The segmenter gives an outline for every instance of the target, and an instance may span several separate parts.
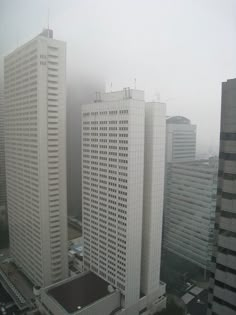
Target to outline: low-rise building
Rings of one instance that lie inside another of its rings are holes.
[[[76,274],[79,273],[83,272],[83,237],[79,237],[78,239],[73,240],[69,250],[68,253],[69,271],[71,276]]]

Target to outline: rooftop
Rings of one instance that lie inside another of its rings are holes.
[[[208,291],[206,290],[204,290],[193,299],[188,303],[187,307],[189,314],[194,315],[199,315],[206,314],[207,310],[208,295]]]
[[[191,122],[188,118],[181,116],[168,116],[166,119],[166,123],[169,124],[191,124]]]
[[[68,313],[72,313],[76,311],[81,308],[85,307],[104,297],[109,294],[110,294],[108,290],[109,283],[103,280],[94,274],[90,272],[89,273],[85,273],[81,275],[60,284],[56,286],[53,286],[47,290],[47,294],[55,299]]]
[[[182,296],[182,299],[187,306],[188,314],[193,315],[199,315],[206,314],[207,308],[208,290],[196,286],[194,287]]]

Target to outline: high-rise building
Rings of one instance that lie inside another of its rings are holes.
[[[83,171],[82,190],[84,253],[84,268],[93,271],[123,292],[125,297],[124,305],[127,309],[138,301],[140,293],[141,255],[142,229],[143,189],[144,149],[145,111],[143,91],[125,90],[123,92],[106,93],[102,97],[102,101],[88,105],[84,105],[82,109],[83,130],[82,147],[82,167]]]
[[[208,315],[236,315],[236,184],[235,186],[236,178],[236,78],[222,83],[221,125],[218,182],[215,231],[215,245],[212,260],[212,272],[210,282],[208,305]]]
[[[145,124],[144,167],[143,209],[142,238],[142,249],[141,290],[145,295],[154,299],[158,296],[158,291],[160,288],[160,272],[161,250],[162,239],[163,211],[164,185],[165,161],[165,131],[166,127],[165,120],[165,112],[166,108],[165,104],[153,102],[145,104]]]
[[[4,139],[4,111],[3,94],[3,90],[0,86],[0,224],[6,224],[7,218],[6,194],[6,187],[5,168],[5,160]]]
[[[190,120],[184,117],[180,116],[175,116],[171,117],[167,117],[166,122],[166,163],[173,162],[186,161],[190,161],[195,159],[196,149],[196,125],[192,125]]]
[[[125,89],[121,91],[98,95],[95,103],[82,106],[83,131],[82,146],[82,174],[83,190],[82,194],[83,208],[84,262],[84,268],[95,273],[120,291],[122,295],[122,305],[126,310],[127,314],[137,314],[140,308],[139,300],[142,295],[148,296],[146,303],[151,303],[161,297],[163,293],[163,285],[159,280],[160,266],[164,176],[165,140],[165,108],[164,104],[150,103],[145,106],[143,91]]]
[[[166,181],[165,207],[164,214],[165,218],[163,244],[164,249],[193,263],[204,269],[209,269],[211,260],[213,241],[213,234],[215,215],[217,181],[218,159],[213,157],[207,160],[198,160],[186,162],[169,163],[167,168]]]
[[[66,46],[64,42],[52,39],[52,30],[45,30],[41,34],[14,51],[5,58],[5,141],[6,167],[7,195],[11,254],[15,262],[35,285],[45,286],[63,279],[68,275],[67,258],[67,200],[66,177],[66,109],[65,99],[66,95]]]

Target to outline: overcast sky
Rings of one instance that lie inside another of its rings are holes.
[[[47,25],[48,7],[50,12],[49,25],[54,31],[54,37],[67,42],[68,79],[76,78],[78,74],[88,77],[98,77],[105,82],[108,91],[112,83],[112,90],[119,89],[127,86],[134,87],[134,78],[136,78],[136,88],[145,90],[147,100],[159,99],[167,103],[167,115],[182,115],[191,119],[198,127],[198,148],[217,148],[219,135],[220,102],[221,94],[221,82],[236,76],[236,0],[0,0],[0,58],[15,48],[36,35]]]

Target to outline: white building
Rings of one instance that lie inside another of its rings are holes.
[[[212,259],[212,265],[208,303],[208,315],[235,315],[236,313],[236,184],[235,186],[236,178],[236,78],[222,83],[221,127],[220,140],[220,146],[218,182],[218,190],[216,210],[215,238],[214,251]]]
[[[141,285],[141,292],[150,298],[157,298],[160,285],[160,268],[161,254],[163,211],[164,183],[165,163],[165,114],[166,108],[165,104],[152,102],[154,103],[146,103],[145,108],[145,137],[144,172],[144,188],[142,241],[142,262]]]
[[[146,105],[146,116],[145,111],[144,95],[142,91],[126,89],[122,91],[98,95],[95,103],[83,106],[82,111],[83,130],[82,149],[83,190],[82,194],[83,206],[84,265],[85,269],[92,271],[121,291],[122,295],[122,305],[126,310],[127,314],[136,314],[139,310],[139,299],[142,294],[148,297],[146,303],[151,303],[161,297],[163,293],[163,286],[159,281],[162,224],[164,173],[165,143],[165,108],[164,104],[151,103]]]
[[[198,160],[190,162],[169,163],[167,170],[165,210],[164,213],[165,216],[163,245],[165,249],[205,269],[209,269],[212,252],[216,200],[217,180],[218,159],[214,158],[207,160]]]
[[[63,279],[68,275],[67,257],[67,229],[66,162],[66,135],[65,131],[66,115],[65,99],[66,95],[66,84],[65,80],[66,70],[65,42],[52,39],[52,30],[46,30],[37,37],[15,50],[5,58],[5,140],[7,195],[11,254],[16,263],[34,284],[45,286]]]
[[[190,120],[184,117],[180,116],[175,116],[171,117],[167,117],[166,122],[166,163],[173,162],[186,161],[190,161],[195,159],[196,149],[196,125],[192,125]]]

